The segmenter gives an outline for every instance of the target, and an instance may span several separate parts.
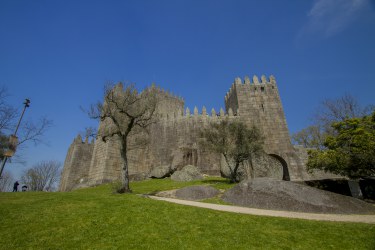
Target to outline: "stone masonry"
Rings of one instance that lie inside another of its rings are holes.
[[[243,82],[240,78],[236,78],[225,97],[225,112],[222,108],[218,113],[213,109],[208,112],[204,106],[200,113],[196,107],[192,112],[189,108],[185,109],[183,100],[154,86],[150,87],[151,91],[155,91],[158,99],[156,114],[159,118],[157,122],[150,127],[149,142],[145,147],[129,150],[129,172],[131,179],[144,179],[153,168],[163,165],[169,165],[173,168],[180,169],[186,165],[193,165],[198,167],[202,173],[210,175],[220,175],[223,163],[221,156],[206,150],[199,145],[199,131],[213,122],[218,122],[224,119],[238,119],[249,125],[255,125],[260,129],[265,137],[264,149],[267,154],[268,160],[258,161],[258,173],[271,173],[267,171],[260,171],[267,168],[275,168],[274,172],[281,172],[271,177],[279,176],[279,179],[299,181],[320,178],[308,174],[305,169],[305,163],[307,158],[305,149],[294,147],[291,143],[286,121],[275,78],[271,75],[268,80],[264,75],[259,79],[256,75],[251,80],[246,76]],[[121,173],[121,167],[120,146],[116,136],[105,142],[99,139],[91,143],[83,142],[79,135],[73,142],[69,149],[65,162],[60,184],[60,191],[67,191],[81,187],[97,185],[103,183],[119,180]],[[99,129],[109,125],[104,121],[99,125]],[[123,91],[122,86],[116,85],[116,91]]]

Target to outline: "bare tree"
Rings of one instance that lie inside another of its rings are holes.
[[[25,143],[26,142],[33,142],[35,146],[41,143],[44,143],[43,138],[43,137],[45,133],[52,125],[53,124],[51,120],[47,119],[46,117],[42,117],[35,123],[29,120],[24,122],[20,131],[19,140],[18,146]]]
[[[355,98],[349,94],[346,94],[341,97],[334,99],[326,99],[322,102],[317,110],[313,119],[315,124],[321,126],[326,129],[330,129],[332,122],[340,122],[346,119],[356,118],[361,117],[365,115],[370,115],[374,107],[370,105],[363,108],[359,103],[356,98]]]
[[[53,191],[59,179],[61,170],[61,163],[54,161],[45,161],[36,164],[31,168],[25,171],[21,179],[22,182],[27,185],[29,190],[34,191]]]
[[[0,179],[0,192],[7,192],[12,190],[12,186],[14,182],[13,176],[12,176],[10,172],[4,172]]]
[[[307,147],[312,148],[323,149],[325,148],[324,143],[326,137],[330,135],[334,135],[335,131],[331,125],[335,122],[341,122],[347,119],[356,118],[371,114],[375,107],[371,105],[364,107],[362,107],[354,97],[346,93],[345,95],[336,99],[327,99],[322,102],[315,113],[312,125],[300,131],[293,134],[292,139],[293,143],[301,145]]]
[[[155,120],[154,114],[156,107],[156,100],[155,91],[151,88],[139,93],[136,89],[134,84],[131,84],[124,86],[120,83],[114,86],[109,84],[105,86],[104,97],[104,102],[91,105],[89,112],[89,116],[94,119],[98,119],[108,126],[101,126],[98,132],[98,136],[104,141],[108,141],[108,138],[117,137],[120,142],[120,153],[123,160],[122,175],[122,185],[118,192],[120,193],[131,192],[129,185],[129,175],[128,171],[129,167],[127,154],[129,149],[130,143],[129,138],[141,133],[145,131]]]
[[[263,152],[263,138],[259,130],[254,126],[249,128],[243,123],[239,121],[235,121],[229,122],[228,120],[224,120],[219,123],[213,123],[207,128],[202,130],[201,135],[203,139],[201,142],[202,146],[214,152],[222,154],[224,157],[230,172],[229,178],[231,183],[239,181],[238,171],[241,163],[248,161],[252,177],[254,172],[253,159],[261,153]]]
[[[3,132],[9,130],[15,126],[15,120],[18,114],[17,110],[6,102],[6,100],[9,96],[7,89],[3,86],[1,86],[0,89],[0,130],[3,134]]]
[[[313,126],[313,125],[299,131],[295,133],[291,136],[293,144],[305,146],[303,147],[308,148],[314,148],[321,149],[325,146],[323,146],[326,136],[327,136],[322,127],[318,125]]]
[[[81,137],[84,138],[90,138],[95,139],[97,136],[98,135],[97,130],[96,128],[89,126],[91,127],[86,127],[83,132],[80,133]]]
[[[36,145],[42,142],[43,137],[45,132],[52,126],[52,121],[46,118],[42,118],[35,123],[30,120],[23,121],[19,129],[18,140],[16,141],[16,145],[9,143],[10,138],[16,138],[9,135],[15,133],[14,129],[19,126],[16,126],[18,119],[19,121],[20,114],[19,110],[18,110],[7,103],[7,99],[9,96],[7,89],[4,87],[0,87],[0,157],[2,161],[4,158],[4,153],[8,151],[10,146],[17,148],[17,154],[11,158],[15,159],[18,162],[22,162],[22,154],[20,149],[24,149],[27,142],[32,142]]]

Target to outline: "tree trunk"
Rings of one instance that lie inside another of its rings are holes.
[[[129,184],[128,162],[127,155],[127,141],[126,136],[125,138],[121,138],[121,147],[122,145],[121,151],[121,155],[123,160],[122,177],[122,187],[117,191],[120,193],[130,193],[131,191]]]
[[[229,177],[230,183],[235,183],[236,181],[236,174],[237,176],[236,168],[233,169],[231,166],[231,163],[228,158],[226,154],[223,154],[224,157],[228,168],[229,170]]]
[[[239,166],[239,162],[236,162],[234,169],[231,173],[231,178],[230,183],[235,183],[239,181],[237,177],[237,174]]]
[[[236,183],[236,176],[232,171],[230,174],[230,183]]]
[[[250,178],[253,179],[255,178],[254,168],[252,158],[251,156],[250,159],[248,159],[250,171]]]
[[[350,179],[352,180],[348,180],[348,184],[351,192],[352,197],[359,199],[363,199],[363,195],[359,184],[359,180],[357,179]]]

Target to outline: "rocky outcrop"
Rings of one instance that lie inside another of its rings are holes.
[[[186,165],[182,170],[174,172],[171,177],[172,180],[177,181],[186,181],[199,180],[203,179],[203,177],[197,167],[190,165]]]
[[[236,205],[258,208],[276,210],[319,213],[357,214],[375,214],[375,207],[368,203],[354,198],[325,191],[304,185],[288,181],[284,181],[266,178],[255,178],[257,179],[243,181],[223,194],[223,200]]]
[[[171,176],[171,175],[174,171],[174,169],[170,168],[172,167],[168,165],[164,165],[162,166],[158,166],[156,167],[150,172],[149,177],[152,178],[157,178],[159,179]]]
[[[266,177],[281,180],[283,179],[283,167],[281,163],[274,158],[266,154],[262,154],[253,159],[253,169],[251,169],[249,162],[245,161],[241,163],[239,168],[237,172],[237,180],[240,181],[247,180],[253,178],[259,178]],[[230,174],[230,170],[226,162],[224,156],[221,157],[220,172],[223,178],[229,178]]]

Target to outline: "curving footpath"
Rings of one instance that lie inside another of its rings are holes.
[[[336,214],[319,214],[311,213],[293,212],[287,211],[267,210],[236,206],[215,204],[184,200],[169,198],[154,196],[146,196],[148,197],[157,200],[165,201],[173,203],[216,210],[221,211],[237,213],[246,214],[277,217],[294,218],[310,220],[328,221],[345,222],[351,222],[362,223],[375,224],[375,215],[358,215]]]

